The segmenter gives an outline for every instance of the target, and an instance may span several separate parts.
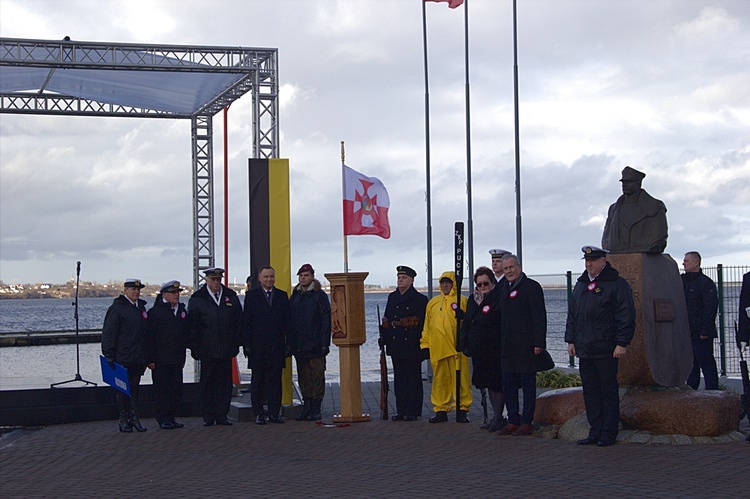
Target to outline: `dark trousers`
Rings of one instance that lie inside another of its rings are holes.
[[[157,422],[162,423],[174,421],[181,400],[183,387],[183,368],[181,364],[157,364],[152,373],[153,383],[156,400],[156,416]]]
[[[226,419],[230,407],[232,394],[232,375],[231,358],[225,359],[209,359],[201,360],[201,366],[200,381],[203,421],[208,422],[221,421]]]
[[[409,358],[398,358],[392,357],[394,376],[394,392],[396,399],[396,406],[397,414],[404,416],[421,417],[423,401],[423,391],[421,375],[421,361],[419,357]]]
[[[508,422],[515,425],[524,424],[531,424],[533,420],[536,400],[536,373],[508,373],[502,372],[503,392],[505,399],[505,403],[508,413]],[[518,390],[519,384],[522,388],[523,392],[523,413],[519,415],[520,409],[518,394]]]
[[[703,371],[705,386],[705,390],[719,390],[717,366],[713,350],[713,338],[704,339],[693,339],[692,341],[694,356],[693,368],[687,380],[688,385],[697,390],[700,384],[700,371]]]
[[[145,365],[121,364],[127,369],[128,375],[128,380],[130,387],[130,396],[129,396],[117,390],[117,400],[120,417],[126,415],[130,417],[138,415],[138,407],[140,398],[139,391],[139,385],[141,377],[145,371]]]
[[[584,401],[590,428],[589,436],[599,438],[617,438],[619,422],[619,386],[617,381],[618,359],[608,357],[606,358],[581,358],[579,371],[582,380]]]
[[[281,380],[282,376],[283,368],[261,367],[252,368],[251,383],[251,400],[253,412],[256,416],[264,414],[263,405],[265,400],[268,406],[268,411],[267,415],[277,417],[280,415],[282,391],[282,384]]]

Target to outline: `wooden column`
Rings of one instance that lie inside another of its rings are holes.
[[[336,422],[359,422],[370,421],[370,415],[362,413],[360,357],[359,347],[366,342],[364,302],[364,281],[369,273],[363,272],[355,273],[328,273],[324,275],[330,283],[331,306],[332,340],[339,349],[341,400],[341,412],[332,419]]]

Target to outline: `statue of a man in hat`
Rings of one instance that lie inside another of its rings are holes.
[[[614,253],[662,253],[666,247],[668,235],[666,213],[666,207],[663,202],[650,196],[642,187],[642,181],[646,174],[627,166],[622,171],[621,179],[623,195],[619,197],[617,201],[609,207],[607,219],[602,238],[602,248]]]

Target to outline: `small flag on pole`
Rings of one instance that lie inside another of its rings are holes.
[[[425,2],[434,2],[438,3],[440,2],[444,2],[449,4],[449,8],[454,9],[458,7],[463,4],[463,0],[425,0]]]
[[[368,177],[344,165],[344,196],[343,203],[344,235],[376,235],[388,240],[390,236],[390,228],[388,219],[389,197],[386,189],[381,181],[374,177]]]

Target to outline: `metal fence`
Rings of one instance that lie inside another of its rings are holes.
[[[743,275],[750,270],[750,266],[726,266],[719,264],[715,267],[703,267],[702,271],[716,283],[718,292],[719,304],[717,319],[718,341],[714,343],[714,353],[717,360],[719,371],[722,376],[740,375],[740,360],[735,338],[735,325],[738,321],[739,307],[739,298]],[[572,292],[574,277],[571,270],[564,274],[529,275],[544,287],[548,321],[548,349],[556,363],[568,363],[571,367],[575,366],[575,359],[568,356],[567,345],[564,341],[564,334],[567,315],[567,304]]]

